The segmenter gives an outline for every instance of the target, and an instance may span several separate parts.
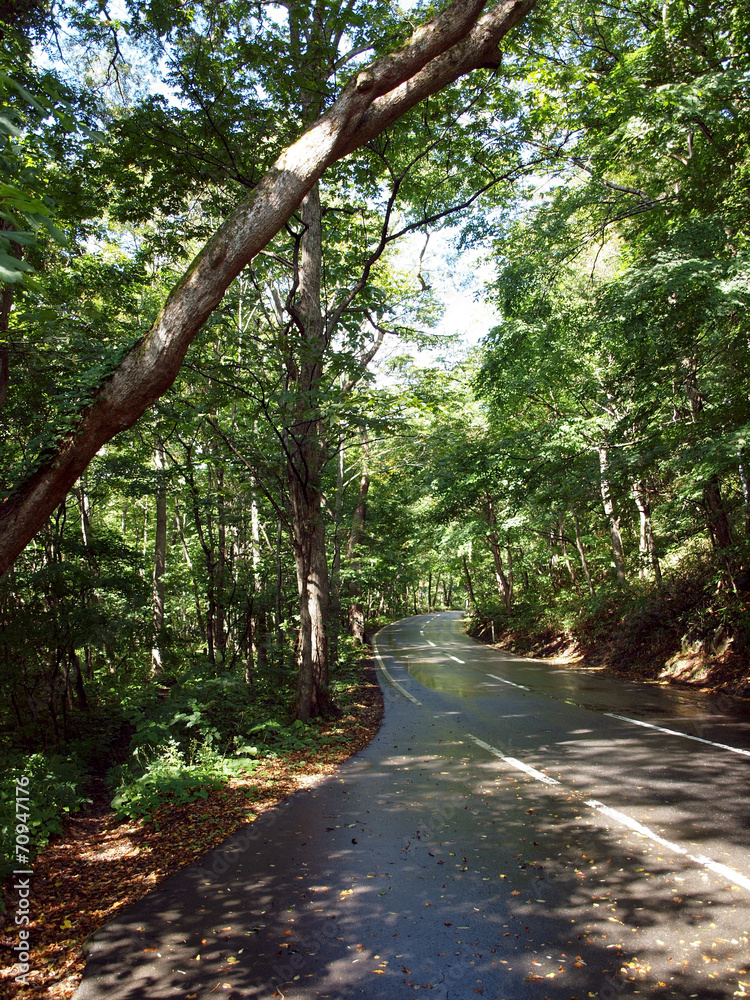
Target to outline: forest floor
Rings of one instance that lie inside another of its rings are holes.
[[[189,865],[292,793],[333,772],[344,761],[365,747],[379,730],[384,703],[372,663],[368,659],[358,681],[338,700],[341,714],[326,721],[320,728],[321,745],[262,762],[252,776],[209,793],[207,798],[159,810],[150,823],[118,820],[110,806],[111,793],[99,779],[89,790],[93,806],[67,820],[63,831],[34,860],[32,881],[34,919],[30,927],[31,937],[29,988],[19,987],[11,977],[12,958],[0,973],[0,998],[69,1000],[77,989],[85,963],[84,943],[96,930],[183,867]],[[16,938],[13,927],[0,928],[0,950],[9,957]]]

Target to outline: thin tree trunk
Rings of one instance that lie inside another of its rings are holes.
[[[90,551],[91,541],[90,510],[89,500],[86,491],[84,483],[84,479],[81,479],[78,491],[78,497],[81,516],[81,534],[84,547],[87,551],[87,559],[91,565],[91,555]]]
[[[289,363],[288,367],[295,375],[292,385],[296,395],[294,424],[286,436],[290,503],[292,518],[293,541],[300,605],[300,627],[297,650],[298,670],[296,714],[301,721],[326,713],[330,706],[328,691],[329,652],[328,648],[329,584],[320,478],[323,466],[320,418],[320,395],[323,357],[326,345],[321,303],[322,239],[322,215],[318,185],[316,183],[302,202],[300,214],[304,229],[300,242],[297,304],[294,310],[304,338],[302,356],[298,364]]]
[[[214,641],[223,669],[226,665],[228,635],[226,624],[226,607],[227,599],[228,567],[226,525],[226,507],[224,489],[224,468],[220,465],[215,463],[217,518],[217,529],[216,534],[217,540],[215,584],[216,600],[216,623]]]
[[[616,513],[616,509],[612,495],[609,474],[609,456],[606,447],[600,446],[598,450],[600,467],[600,487],[604,510],[610,533],[615,568],[619,586],[625,586],[626,579],[624,553],[622,539],[620,531],[620,520]]]
[[[175,502],[175,521],[180,539],[184,559],[190,574],[194,596],[197,623],[202,640],[206,643],[206,630],[200,603],[200,592],[197,578],[187,545],[182,517]]]
[[[743,497],[743,512],[745,532],[746,538],[750,538],[750,483],[746,461],[746,449],[742,448],[740,452],[738,465]]]
[[[721,493],[718,475],[714,475],[704,484],[703,491],[704,507],[707,525],[714,541],[715,547],[721,551],[728,549],[733,543],[731,527]]]
[[[510,613],[514,592],[514,563],[511,545],[511,536],[510,529],[506,530],[506,550],[507,568],[506,577],[508,584],[508,604],[507,609]]]
[[[565,564],[572,583],[577,586],[577,578],[567,550],[567,544],[565,534],[564,513],[561,511],[559,515],[558,527],[559,531],[559,537],[563,560]]]
[[[81,516],[81,535],[87,561],[92,575],[98,574],[98,563],[92,547],[92,537],[89,500],[85,486],[85,480],[82,476],[78,491],[78,497]],[[91,647],[87,644],[84,648],[84,656],[86,676],[86,680],[90,682],[94,681],[93,658]],[[84,607],[88,606],[89,602],[95,606],[99,603],[99,599],[93,587],[84,589],[82,596]],[[80,663],[77,663],[77,668],[80,675]],[[82,676],[79,684],[84,685]],[[81,696],[79,691],[79,703],[81,700]],[[85,691],[82,697],[85,701]]]
[[[93,683],[94,677],[93,655],[91,647],[87,645],[84,649],[86,680]]]
[[[154,457],[154,465],[156,477],[156,518],[152,590],[152,632],[151,677],[159,675],[163,669],[165,610],[165,587],[164,576],[166,568],[167,528],[167,488],[165,475],[166,459],[163,440],[157,438]]]
[[[201,515],[199,494],[193,473],[191,449],[187,448],[185,476],[190,491],[193,520],[201,547],[203,551],[206,567],[206,604],[205,629],[208,659],[212,667],[216,667],[215,635],[216,631],[216,572],[215,549],[211,516],[208,510],[205,528]]]
[[[148,565],[148,539],[149,509],[148,500],[144,498],[142,506],[143,512],[142,550],[143,560],[144,567]],[[145,570],[143,574],[145,578]]]
[[[260,521],[257,490],[253,487],[251,498],[251,558],[253,570],[253,584],[254,598],[250,614],[250,629],[248,663],[245,676],[246,682],[250,683],[249,672],[254,665],[261,669],[266,669],[268,660],[266,615],[262,607],[256,608],[262,592],[260,540]]]
[[[512,605],[512,585],[505,571],[497,526],[494,504],[491,498],[486,497],[486,510],[489,526],[488,540],[493,557],[498,592],[502,599],[507,613],[510,614]]]
[[[298,676],[296,710],[297,717],[303,722],[326,712],[329,708],[328,683],[328,568],[325,547],[325,528],[318,496],[309,496],[309,488],[303,491],[293,483],[291,489],[294,538],[294,549],[299,597],[300,625],[297,647]]]
[[[342,520],[345,470],[343,441],[339,438],[337,448],[337,471],[333,523],[333,551],[330,575],[330,618],[335,624],[332,634],[330,653],[332,662],[336,662],[338,655],[338,637],[339,629],[342,619],[342,585],[341,572],[342,550]]]
[[[351,634],[358,643],[365,644],[365,619],[362,601],[361,564],[357,554],[363,539],[367,513],[367,499],[370,483],[369,460],[370,451],[367,433],[362,433],[362,468],[359,485],[358,499],[353,513],[347,548],[347,558],[352,576],[349,585],[350,606],[349,611],[349,625]]]
[[[276,642],[278,649],[278,659],[277,663],[279,677],[283,677],[285,662],[285,635],[283,627],[282,608],[283,584],[283,565],[282,556],[283,524],[280,517],[277,524],[275,555],[276,565],[275,592],[274,609],[276,636]]]
[[[78,707],[83,711],[88,712],[88,699],[86,694],[83,676],[81,668],[80,660],[75,651],[72,647],[69,654],[70,665],[73,667],[73,674],[74,686]]]
[[[9,386],[9,355],[8,334],[10,322],[10,315],[13,305],[15,290],[15,285],[9,282],[0,284],[0,412],[3,408]],[[21,260],[23,256],[23,248],[18,244],[11,241],[10,246],[12,255]],[[0,218],[0,231],[7,231],[16,229],[12,223]]]
[[[576,547],[578,551],[582,567],[591,598],[595,596],[595,591],[593,585],[584,546],[581,539],[579,519],[577,514],[574,514],[574,519],[576,543]]]
[[[640,525],[639,536],[639,552],[640,556],[639,571],[639,577],[644,578],[647,574],[647,567],[651,566],[657,586],[662,587],[662,578],[660,564],[656,551],[651,515],[651,509],[646,485],[642,482],[634,482],[633,487],[633,495],[639,514]]]
[[[554,588],[554,571],[557,561],[557,556],[555,544],[555,530],[553,525],[547,534],[547,551],[548,573],[551,586]]]
[[[466,556],[464,553],[462,556],[462,562],[466,579],[467,589],[470,603],[475,612],[477,609],[477,604],[474,592],[472,580]]]

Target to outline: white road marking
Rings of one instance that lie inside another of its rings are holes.
[[[663,847],[726,879],[730,884],[750,891],[750,878],[735,870],[705,855],[693,854],[679,845],[666,839],[631,817],[594,799],[588,799],[583,803],[619,824]],[[500,750],[467,732],[466,736],[477,745],[516,769],[547,785],[565,787],[555,779],[513,757],[503,754]],[[601,713],[611,718],[648,728],[670,735],[678,736],[750,757],[750,751],[730,746],[612,713]],[[373,637],[373,651],[382,671],[390,683],[415,705],[422,706],[420,702],[392,677],[384,664]],[[529,688],[493,674],[486,675],[505,684],[529,691]],[[465,662],[450,654],[445,654],[460,664]],[[426,640],[431,646],[436,647],[430,640]]]
[[[451,654],[446,654],[447,656],[453,660],[458,663],[463,664],[466,662],[456,657]]]
[[[490,673],[486,675],[505,684],[507,684],[530,692],[530,688]]]
[[[750,891],[750,879],[733,869],[703,855],[695,855],[679,845],[663,838],[647,827],[618,810],[613,809],[596,800],[585,800],[585,804],[595,809],[628,828],[677,854],[681,855],[725,878],[732,884]]]
[[[418,700],[399,683],[392,676],[387,669],[377,648],[374,636],[373,639],[372,648],[380,668],[388,681],[399,690],[401,694],[414,704],[421,707],[422,703]]]
[[[621,825],[673,852],[721,876],[733,885],[750,891],[750,878],[731,868],[703,855],[695,855],[679,845],[662,837],[652,830],[621,811],[609,807],[595,799],[584,800],[585,805],[605,815],[612,820]],[[505,755],[501,751],[471,734],[465,734],[476,744],[513,767],[548,785],[562,785],[558,781],[512,757]]]
[[[549,785],[559,785],[560,782],[527,765],[515,758],[507,756],[496,748],[474,736],[473,734],[467,733],[466,735],[477,745],[491,753],[505,762],[529,775],[537,780]]]
[[[653,724],[612,713],[605,712],[604,715],[615,719],[658,731],[667,734],[681,737],[715,747],[750,757],[750,750],[741,749],[725,744],[712,741],[706,739],[681,732],[669,729]]]
[[[436,648],[436,644],[430,641],[431,640],[426,640],[427,643],[431,646],[435,648]]]

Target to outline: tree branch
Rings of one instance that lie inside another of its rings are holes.
[[[230,284],[286,223],[327,167],[379,134],[419,102],[460,77],[480,67],[497,67],[501,61],[497,47],[500,39],[534,7],[536,0],[501,0],[480,18],[486,0],[455,0],[445,10],[414,32],[400,50],[377,59],[350,81],[333,105],[295,142],[284,151],[273,166],[217,230],[170,293],[152,329],[130,351],[100,387],[92,403],[85,407],[74,430],[37,459],[30,475],[0,505],[0,574],[5,572],[65,496],[100,448],[119,432],[131,426],[171,386],[193,339],[221,300]]]

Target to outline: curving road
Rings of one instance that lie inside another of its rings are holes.
[[[496,1000],[577,1000],[637,996],[711,999],[750,996],[750,798],[750,717],[739,701],[627,682],[500,653],[466,638],[457,612],[407,618],[380,631],[374,645],[387,703],[384,724],[374,742],[330,779],[297,794],[140,902],[96,935],[78,1000],[106,997],[358,998],[460,1000],[483,995]]]

